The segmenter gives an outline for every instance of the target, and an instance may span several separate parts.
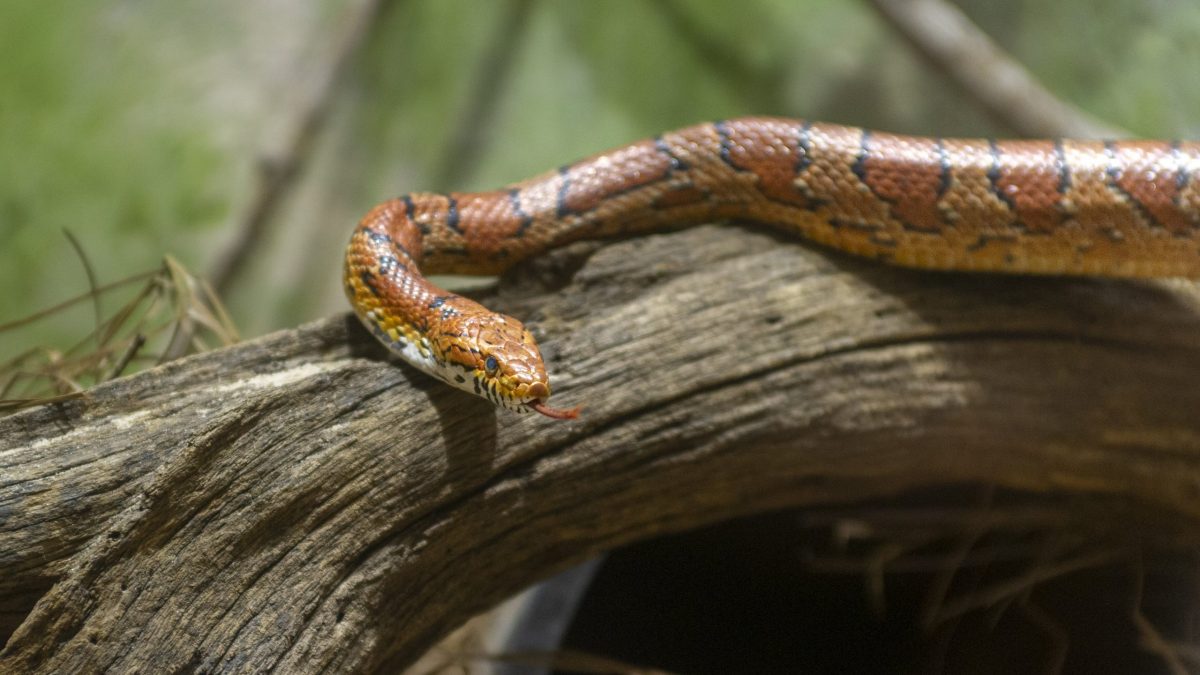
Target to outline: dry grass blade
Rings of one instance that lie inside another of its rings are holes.
[[[102,322],[103,310],[102,312],[101,295],[95,291],[98,285],[94,269],[82,245],[74,235],[68,230],[64,228],[63,233],[78,256],[86,274],[90,290],[89,294],[92,299],[96,325],[98,329]]]
[[[1141,555],[1137,555],[1133,557],[1134,577],[1134,588],[1132,602],[1131,619],[1139,634],[1141,647],[1160,657],[1168,671],[1173,675],[1187,675],[1189,671],[1184,664],[1177,646],[1167,640],[1142,611],[1145,580],[1145,566]]]
[[[1040,631],[1048,640],[1050,647],[1044,672],[1048,675],[1059,675],[1065,666],[1070,644],[1069,634],[1059,621],[1027,597],[1018,604],[1018,608],[1028,623]]]
[[[107,293],[123,287],[150,279],[159,274],[160,270],[153,270],[132,275],[114,282],[97,287],[92,291],[78,295],[19,319],[6,323],[0,324],[0,333],[20,328],[61,312],[81,302],[91,300],[94,293]]]
[[[210,344],[227,345],[238,341],[238,333],[225,309],[208,284],[197,278],[176,260],[167,256],[159,269],[139,274],[109,284],[99,285],[82,249],[77,248],[88,272],[89,291],[15,321],[0,326],[0,332],[13,332],[67,311],[82,302],[91,300],[96,315],[94,329],[64,350],[43,346],[33,346],[0,364],[0,415],[31,406],[82,398],[89,387],[125,374],[129,369],[208,349]],[[120,306],[107,317],[103,312],[101,298],[117,293],[124,295]],[[174,346],[172,340],[181,335],[190,336],[180,345]]]
[[[959,622],[974,613],[988,630],[997,630],[1002,616],[1015,609],[1022,619],[1044,635],[1049,645],[1043,673],[1060,673],[1065,667],[1070,640],[1067,628],[1037,604],[1032,594],[1041,586],[1071,574],[1132,559],[1138,567],[1131,617],[1143,648],[1161,658],[1167,673],[1185,673],[1200,663],[1200,649],[1188,641],[1172,640],[1163,634],[1142,611],[1141,548],[1125,539],[1096,541],[1078,521],[1045,508],[1022,505],[994,506],[986,498],[978,508],[929,508],[869,509],[847,512],[833,511],[803,519],[807,526],[827,528],[834,533],[833,555],[810,554],[808,569],[831,574],[860,573],[865,579],[871,608],[877,612],[883,605],[884,575],[914,573],[931,575],[919,621],[929,635],[941,636],[946,650]],[[849,532],[854,536],[838,538],[837,532]]]
[[[23,408],[78,399],[82,398],[86,398],[86,392],[79,391],[64,394],[34,398],[22,398],[0,399],[0,414],[6,414]]]
[[[1120,559],[1123,555],[1122,551],[1107,549],[1088,553],[1053,564],[1037,566],[1026,573],[1008,581],[996,584],[977,592],[943,603],[934,620],[938,622],[960,616],[974,610],[989,607],[1021,595],[1034,586],[1076,571],[1107,565]]]
[[[122,356],[106,379],[114,379],[119,376],[130,364],[138,351],[145,345],[146,339],[144,335],[139,333],[134,335],[126,352]]]
[[[209,348],[204,339],[204,330],[215,336],[220,344],[232,344],[240,339],[232,321],[210,285],[194,276],[172,257],[166,256],[164,260],[164,268],[171,282],[169,286],[174,310],[174,324],[168,345],[159,356],[160,363],[175,359],[185,354],[205,351]]]

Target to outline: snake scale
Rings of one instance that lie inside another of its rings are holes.
[[[742,118],[692,126],[618,148],[495,191],[445,194],[413,193],[379,204],[360,221],[345,252],[345,293],[360,319],[385,345],[418,368],[507,409],[567,419],[579,412],[549,407],[550,384],[536,344],[521,322],[430,284],[423,273],[496,274],[529,257],[576,240],[617,236],[717,220],[741,220],[768,224],[838,250],[902,266],[927,269],[1125,277],[1200,276],[1200,142],[952,139],[902,136],[837,125],[778,118]]]

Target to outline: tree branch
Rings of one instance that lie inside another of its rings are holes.
[[[219,296],[227,296],[233,284],[262,242],[270,222],[291,190],[310,156],[319,133],[323,128],[335,95],[381,7],[382,0],[361,0],[360,4],[348,11],[348,15],[338,27],[328,61],[315,75],[304,78],[315,83],[302,102],[287,120],[286,139],[280,148],[259,160],[259,180],[253,198],[237,219],[233,234],[213,259],[207,277]]]
[[[574,424],[497,412],[486,403],[391,362],[355,320],[343,315],[98,386],[88,398],[31,410],[0,420],[0,615],[13,633],[0,657],[0,671],[16,673],[115,670],[279,670],[285,672],[394,672],[471,614],[595,552],[641,538],[769,509],[876,498],[922,487],[967,483],[1141,505],[1158,519],[1140,522],[1137,535],[1195,543],[1200,532],[1200,345],[1200,296],[1192,284],[921,273],[877,266],[739,228],[708,227],[603,246],[577,245],[528,268],[487,302],[528,321],[540,335],[561,405],[586,404],[583,420]],[[1130,528],[1116,517],[1095,522],[1098,529]]]
[[[1029,137],[1072,137],[1113,139],[1128,137],[1130,132],[1102,122],[1073,106],[1060,100],[1047,90],[1021,65],[998,46],[957,8],[943,0],[869,0],[877,12],[927,60],[946,75],[997,120],[1017,133]]]

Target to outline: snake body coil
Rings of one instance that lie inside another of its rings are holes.
[[[608,237],[723,219],[763,222],[839,250],[903,266],[930,269],[1127,277],[1200,276],[1200,143],[1148,141],[1000,141],[900,136],[835,125],[776,118],[746,118],[693,126],[594,156],[500,190],[474,193],[414,193],[378,205],[358,224],[345,253],[345,288],[357,315],[382,342],[418,368],[512,410],[572,418],[578,411],[549,408],[550,387],[537,346],[520,322],[430,284],[422,273],[496,274],[542,251],[581,239]]]

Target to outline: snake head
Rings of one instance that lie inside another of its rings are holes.
[[[486,398],[501,407],[519,412],[535,411],[554,418],[572,418],[578,416],[578,409],[562,410],[549,407],[546,403],[551,391],[544,363],[535,340],[519,320],[505,315],[491,312],[464,298],[456,297],[441,315],[440,337],[433,346],[454,373],[445,379],[456,387]]]

